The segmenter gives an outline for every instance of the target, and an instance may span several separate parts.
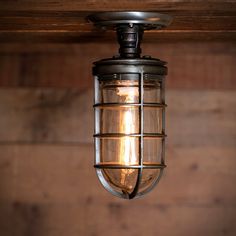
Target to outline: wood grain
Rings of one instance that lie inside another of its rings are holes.
[[[197,148],[177,148],[167,149],[167,157],[169,166],[162,180],[152,193],[143,198],[133,201],[126,201],[115,198],[110,195],[99,185],[92,166],[93,158],[93,145],[66,146],[50,145],[1,145],[0,172],[1,197],[0,232],[9,235],[16,233],[21,236],[36,232],[39,235],[54,235],[58,234],[83,235],[120,235],[120,231],[125,235],[154,235],[158,233],[168,235],[180,235],[187,234],[196,235],[200,233],[204,235],[222,235],[226,232],[233,236],[236,231],[234,224],[236,203],[236,192],[234,187],[236,178],[234,167],[236,163],[235,156],[236,148],[211,148],[207,147]],[[106,230],[112,225],[112,229]],[[11,227],[12,223],[16,227]]]
[[[39,31],[35,32],[29,31],[0,31],[0,43],[4,44],[7,43],[21,43],[26,45],[34,43],[43,43],[41,44],[52,43],[50,44],[56,43],[73,44],[91,42],[89,43],[98,42],[114,42],[116,39],[114,32],[96,32],[88,33],[86,32],[82,33],[78,32],[54,31]],[[234,30],[229,31],[219,30],[210,31],[206,30],[171,30],[167,31],[163,30],[162,31],[145,33],[145,41],[150,43],[153,42],[163,43],[186,42],[236,42],[236,31]]]
[[[80,142],[85,143],[92,143],[93,121],[93,109],[92,107],[93,95],[92,91],[82,93],[81,91],[75,90],[53,90],[49,89],[33,90],[21,90],[9,89],[11,90],[2,89],[0,93],[2,98],[0,109],[2,114],[0,121],[1,128],[6,127],[5,131],[1,131],[2,141],[25,142],[58,142],[63,144],[63,142],[76,143]],[[9,131],[8,127],[12,127]]]
[[[94,154],[92,140],[93,125],[92,102],[92,89],[83,91],[75,89],[18,89],[14,88],[10,89],[2,88],[0,94],[0,234],[6,236],[18,235],[25,236],[87,235],[137,235],[146,236],[165,235],[170,236],[177,235],[202,235],[217,236],[227,235],[234,236],[236,232],[235,224],[236,210],[235,168],[236,162],[236,96],[235,91],[225,90],[218,91],[206,90],[167,90],[167,135],[166,162],[168,166],[163,177],[157,187],[149,194],[143,198],[132,201],[126,201],[113,197],[102,188],[97,179],[93,166]]]
[[[64,89],[59,90],[53,89],[0,89],[0,131],[0,142],[29,143],[57,143],[61,144],[66,143],[70,144],[85,143],[92,143],[93,127],[93,94],[92,90],[82,92],[75,89],[70,90]],[[168,145],[173,146],[195,147],[212,146],[223,147],[228,146],[233,148],[236,144],[236,91],[207,91],[167,90],[167,121]]]
[[[191,15],[191,11],[201,11],[210,15],[215,12],[219,13],[233,13],[235,9],[235,1],[231,0],[227,1],[219,0],[212,0],[208,1],[200,0],[187,2],[182,0],[154,0],[132,1],[121,0],[117,1],[113,0],[101,0],[103,1],[90,0],[86,1],[80,0],[75,1],[71,0],[66,1],[62,0],[58,0],[52,1],[48,0],[44,0],[36,2],[32,0],[22,0],[14,2],[6,2],[1,4],[1,10],[4,11],[44,11],[74,11],[72,12],[81,11],[98,11],[98,9],[102,11],[108,10],[112,11],[119,10],[132,9],[141,10],[146,9],[150,11],[153,10],[178,12],[179,11],[189,12],[187,13]]]
[[[174,18],[173,24],[169,27],[161,32],[152,31],[147,39],[151,41],[155,40],[172,42],[178,40],[192,40],[197,41],[202,40],[231,41],[235,41],[236,35],[236,3],[233,1],[197,1],[193,2],[179,1],[127,1],[123,0],[121,1],[37,1],[18,1],[1,3],[0,8],[0,42],[61,42],[68,43],[93,41],[94,36],[99,34],[92,25],[86,21],[86,16],[96,11],[124,11],[131,10],[154,11],[171,14]],[[101,35],[95,40],[111,40],[110,33]]]
[[[2,155],[1,158],[1,201],[12,201],[27,202],[31,203],[38,202],[45,204],[52,202],[57,203],[66,202],[72,204],[79,202],[83,202],[89,198],[96,199],[96,204],[104,204],[109,201],[120,202],[120,200],[111,196],[99,184],[93,166],[93,158],[94,156],[92,144],[86,145],[43,145],[41,144],[29,145],[14,144],[16,145],[0,145]],[[136,200],[142,204],[152,206],[162,204],[170,207],[177,205],[184,207],[214,207],[219,206],[232,207],[236,207],[236,192],[234,186],[236,178],[234,167],[236,163],[235,157],[236,151],[235,147],[208,147],[194,148],[173,146],[167,148],[167,154],[166,156],[168,167],[162,179],[157,188],[145,198]]]
[[[92,68],[92,63],[97,60],[117,54],[118,48],[116,44],[102,44],[89,44],[65,45],[59,44],[53,45],[49,44],[45,45],[8,45],[4,45],[0,50],[0,86],[9,87],[41,87],[76,88],[82,90],[93,87]],[[236,57],[235,43],[185,43],[161,44],[156,43],[151,44],[147,43],[143,43],[143,55],[151,55],[168,62],[169,74],[167,78],[167,88],[194,89],[236,89],[236,83],[235,77],[236,71],[235,63]]]

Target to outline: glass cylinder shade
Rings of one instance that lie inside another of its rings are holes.
[[[117,60],[110,64],[95,63],[94,71],[95,83],[95,102],[94,106],[95,112],[95,167],[100,181],[105,188],[115,195],[123,198],[130,199],[138,197],[150,191],[160,179],[165,166],[164,159],[164,146],[165,142],[164,121],[165,114],[164,83],[165,67],[159,64],[149,63],[145,60],[140,60],[134,67],[130,64],[130,60],[120,62]]]

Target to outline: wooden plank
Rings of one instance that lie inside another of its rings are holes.
[[[139,205],[137,201],[135,204],[124,205],[122,202],[117,204],[111,203],[104,205],[98,205],[94,203],[90,204],[83,202],[83,204],[58,204],[52,203],[51,205],[39,204],[30,204],[20,202],[13,204],[5,204],[2,208],[2,214],[0,220],[1,227],[0,231],[4,236],[19,235],[39,235],[39,233],[47,236],[68,235],[72,236],[83,235],[110,235],[117,236],[121,234],[126,235],[157,235],[157,234],[169,236],[178,235],[191,235],[195,236],[199,235],[220,236],[225,235],[234,236],[236,231],[234,222],[235,214],[235,208],[224,208],[220,207],[210,208],[192,208],[175,206],[164,210],[160,208]]]
[[[104,204],[109,201],[120,202],[118,198],[115,198],[104,190],[98,182],[93,166],[93,145],[22,145],[17,144],[13,145],[1,145],[0,172],[2,193],[0,197],[1,202],[15,201],[33,203],[39,202],[43,204],[56,203],[68,203],[72,204],[85,201],[91,198],[94,200],[96,195],[96,204]],[[162,179],[156,188],[148,195],[143,199],[137,200],[143,205],[158,206],[159,204],[169,207],[174,206],[206,208],[215,207],[236,207],[236,192],[235,185],[236,175],[234,169],[236,162],[235,157],[236,151],[236,147],[211,147],[193,148],[172,146],[167,148],[167,161],[168,167]]]
[[[174,12],[182,11],[188,14],[192,13],[189,11],[194,11],[203,12],[209,16],[215,12],[219,14],[222,13],[233,13],[235,10],[235,1],[233,0],[228,1],[218,0],[205,1],[201,0],[187,2],[183,0],[146,0],[134,2],[132,1],[121,0],[117,1],[113,0],[104,0],[100,1],[92,0],[85,1],[79,0],[75,1],[71,0],[66,1],[60,0],[51,1],[49,0],[45,0],[36,2],[32,0],[22,0],[11,3],[9,2],[1,3],[1,10],[9,12],[42,11],[56,11],[60,12],[69,11],[75,12],[98,11],[106,11],[125,10],[130,9],[137,10],[141,10],[156,11],[158,8],[158,11],[165,12],[167,11]]]
[[[94,30],[93,26],[86,21],[85,17],[95,11],[135,10],[150,11],[156,11],[171,14],[174,18],[173,24],[165,30],[158,32],[154,31],[148,34],[151,42],[155,40],[173,42],[177,40],[192,40],[197,41],[202,40],[213,41],[211,40],[222,41],[228,40],[235,41],[236,37],[236,3],[233,1],[228,2],[210,1],[199,1],[195,2],[177,1],[141,1],[135,2],[122,0],[124,1],[57,1],[53,2],[49,1],[38,2],[24,1],[18,1],[10,4],[3,2],[0,7],[0,42],[49,42],[74,43],[91,41],[99,33]],[[114,37],[110,37],[111,33],[103,34],[97,40],[103,41],[105,40],[109,41]]]
[[[7,143],[7,142],[48,143],[91,143],[93,132],[93,94],[92,90],[82,92],[75,89],[63,89],[59,90],[53,89],[1,89],[0,92],[0,142]],[[202,147],[203,146],[224,146],[234,147],[236,138],[236,95],[235,91],[207,91],[167,90],[167,105],[168,103],[166,122],[169,145],[174,146]]]
[[[91,49],[86,52],[78,50],[66,55],[55,53],[44,54],[40,53],[21,53],[18,55],[4,55],[0,56],[0,65],[1,69],[0,76],[1,80],[0,84],[3,86],[7,86],[11,85],[16,86],[29,86],[36,87],[34,86],[45,87],[76,87],[82,90],[86,88],[91,87],[93,83],[91,70],[93,57],[89,58],[89,51],[93,51]],[[87,61],[81,59],[84,52],[84,57],[88,59]]]
[[[70,32],[60,31],[56,32],[54,31],[50,32],[46,31],[35,32],[23,31],[15,32],[17,31],[2,31],[0,34],[0,43],[21,43],[25,45],[35,43],[64,43],[64,44],[92,42],[110,42],[116,40],[113,32],[104,34],[100,33],[89,33]],[[167,31],[164,30],[156,32],[149,32],[145,40],[147,42],[157,42],[162,43],[169,42],[167,43],[182,42],[235,42],[236,38],[236,31],[230,31],[216,30],[212,31],[192,30],[169,30]]]
[[[173,227],[175,235],[188,235],[192,231],[192,235],[222,235],[225,231],[229,235],[234,235],[236,231],[234,222],[235,218],[236,198],[236,192],[235,185],[236,175],[234,171],[236,148],[209,147],[195,148],[173,148],[167,149],[167,157],[169,166],[164,177],[157,187],[147,197],[132,201],[123,201],[110,195],[99,186],[92,166],[93,152],[93,145],[64,146],[52,145],[1,145],[0,168],[1,186],[0,205],[2,214],[0,214],[0,232],[5,235],[11,235],[15,232],[26,235],[35,232],[40,232],[44,235],[62,235],[69,231],[71,235],[78,235],[94,234],[99,235],[106,234],[109,225],[114,225],[108,234],[117,235],[124,231],[129,235],[146,235],[154,235],[158,234],[173,235]],[[12,223],[16,227],[11,227]]]
[[[177,44],[167,44],[163,45],[153,44],[146,44],[143,48],[144,54],[156,56],[168,62],[168,75],[166,81],[167,92],[169,88],[187,89],[216,89],[220,90],[224,89],[236,89],[236,84],[234,67],[234,62],[236,58],[236,48],[234,44],[227,43],[223,44],[219,43],[181,43]]]
[[[86,143],[92,143],[93,121],[93,110],[92,105],[93,95],[92,90],[86,93],[76,90],[53,90],[49,89],[35,90],[17,90],[13,89],[8,90],[2,89],[1,93],[3,99],[2,99],[0,123],[1,128],[6,127],[5,131],[0,132],[2,137],[1,141],[26,142],[70,142],[75,143],[79,142]]]
[[[97,44],[57,45],[14,45],[4,45],[0,50],[0,86],[6,86],[10,87],[14,86],[27,87],[57,87],[76,88],[83,90],[93,86],[93,80],[91,71],[92,63],[97,60],[109,57],[117,53],[118,47],[116,44],[95,43]],[[143,55],[152,55],[168,62],[169,74],[167,78],[167,88],[202,89],[236,89],[236,83],[235,77],[236,71],[235,63],[236,57],[235,43],[214,43],[186,43],[160,44],[156,43],[151,44],[147,43],[143,43]]]
[[[194,147],[195,146],[201,147],[206,145],[217,146],[225,145],[234,146],[236,145],[236,125],[235,121],[236,117],[236,93],[234,92],[230,93],[221,91],[221,92],[216,91],[212,92],[208,91],[203,92],[195,91],[176,91],[167,91],[167,104],[169,104],[167,110],[167,131],[169,135],[169,139],[170,145],[185,146],[185,145]]]
[[[96,30],[92,23],[89,22],[86,17],[93,12],[52,12],[47,11],[45,12],[18,12],[0,11],[0,27],[1,31],[17,31],[24,32],[51,31],[78,32],[82,33],[90,32]],[[236,12],[236,8],[234,5],[234,11],[225,13],[219,12],[221,13],[210,14],[198,12],[198,17],[192,12],[177,13],[177,15],[173,14],[174,19],[170,26],[169,25],[164,31],[175,30],[199,30],[216,31],[218,30],[223,31],[227,31],[236,30],[236,16],[231,13]]]
[[[116,40],[114,32],[101,33],[87,32],[83,32],[83,33],[75,31],[68,32],[66,31],[45,31],[0,31],[0,43],[20,43],[24,44],[41,43],[58,43],[71,44],[91,42],[112,42]],[[221,30],[216,30],[212,31],[204,30],[205,31],[199,30],[161,30],[163,31],[150,32],[146,33],[145,41],[150,43],[153,42],[163,43],[188,42],[236,42],[236,30],[227,31]]]

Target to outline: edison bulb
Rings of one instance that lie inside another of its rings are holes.
[[[128,136],[123,136],[120,141],[119,156],[119,164],[121,165],[128,166],[138,164],[137,147],[135,140]],[[123,111],[120,112],[120,133],[125,135],[129,135],[135,133],[136,129],[136,127],[135,127],[137,123],[135,116],[132,111],[132,108],[128,107],[127,108],[127,109]],[[125,102],[126,103],[135,103],[135,102],[138,98],[139,94],[138,89],[137,87],[121,87],[117,89],[117,95],[121,97],[121,100]],[[121,169],[120,172],[121,178],[120,176],[121,185],[123,189],[123,192],[127,191],[127,189],[131,189],[133,185],[129,185],[129,178],[135,171],[135,169]]]
[[[98,151],[96,155],[96,162],[103,167],[97,170],[99,178],[107,189],[111,188],[120,193],[128,198],[137,186],[140,170],[140,144],[141,139],[139,134],[141,133],[140,126],[140,91],[139,80],[137,76],[137,79],[129,80],[99,80],[100,98],[100,102],[106,105],[96,109],[96,114],[99,119],[96,126],[96,132],[104,135],[100,138],[96,138],[96,146]],[[153,163],[158,164],[157,160],[160,156],[159,151],[162,147],[162,140],[159,139],[144,137],[143,164],[148,165]],[[143,191],[150,187],[153,182],[157,179],[160,174],[160,169],[146,169],[142,171],[142,177],[139,188]],[[144,117],[148,122],[144,127],[148,132],[149,127],[153,129],[160,127],[160,114],[153,109],[148,109],[144,108]],[[149,81],[144,81],[145,98],[148,102],[150,96],[156,100],[160,99],[159,92],[160,87],[157,81]]]

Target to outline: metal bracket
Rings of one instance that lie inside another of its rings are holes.
[[[117,31],[117,35],[118,41],[120,45],[119,54],[120,52],[120,58],[126,58],[131,59],[136,58],[140,58],[141,50],[140,45],[142,38],[144,30],[159,29],[163,28],[169,25],[172,21],[172,17],[168,15],[152,12],[142,12],[132,11],[130,12],[104,12],[93,14],[88,16],[88,20],[94,23],[95,26],[105,29],[109,28],[113,29]]]

